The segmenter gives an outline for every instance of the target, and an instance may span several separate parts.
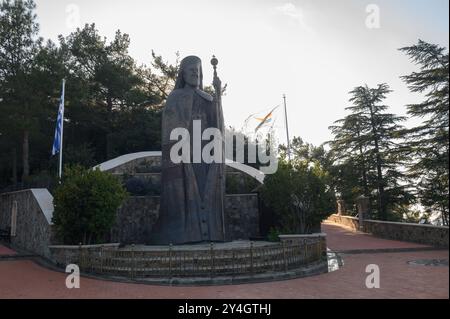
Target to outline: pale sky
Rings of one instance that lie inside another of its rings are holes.
[[[229,86],[223,103],[226,125],[240,128],[248,116],[281,104],[283,94],[287,95],[289,122],[291,136],[300,136],[306,141],[318,145],[332,138],[328,128],[336,120],[344,117],[350,91],[355,87],[367,83],[370,87],[386,81],[394,91],[386,101],[392,112],[401,115],[406,113],[406,104],[421,101],[420,96],[411,94],[399,76],[411,73],[415,68],[398,48],[416,43],[419,38],[448,48],[449,28],[449,0],[247,0],[189,0],[36,0],[38,18],[41,28],[41,36],[55,40],[59,34],[67,35],[78,26],[94,22],[102,35],[111,40],[117,28],[131,36],[130,54],[140,63],[151,64],[151,50],[173,63],[175,59],[175,52],[179,51],[182,56],[196,55],[202,58],[206,85],[212,83],[212,68],[209,61],[214,53],[219,59],[219,78]],[[365,12],[369,4],[377,5],[380,11],[379,28],[367,28],[366,18],[375,11]],[[276,124],[280,142],[285,142],[283,114],[279,114]]]

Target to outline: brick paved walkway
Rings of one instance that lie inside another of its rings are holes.
[[[396,250],[407,249],[416,250],[432,248],[429,246],[413,243],[404,242],[379,238],[358,231],[354,231],[341,225],[330,222],[326,222],[322,224],[322,231],[327,234],[327,243],[329,248],[334,251],[349,251],[368,250],[366,251],[375,250],[390,250],[388,249]]]
[[[81,289],[68,290],[65,286],[65,274],[51,271],[27,260],[7,261],[0,261],[0,298],[169,298],[192,299],[203,298],[207,299],[214,298],[246,299],[251,298],[417,298],[449,298],[449,267],[417,266],[409,265],[408,261],[420,259],[449,259],[448,251],[444,250],[390,253],[343,254],[345,266],[337,271],[323,275],[286,281],[232,286],[197,287],[177,287],[155,286],[112,282],[86,278],[81,278]],[[419,245],[379,239],[365,234],[355,233],[334,224],[324,224],[323,231],[329,234],[328,243],[332,250],[350,250],[368,248],[374,249],[423,247]],[[366,275],[365,270],[368,264],[377,264],[381,269],[381,289],[366,289],[365,284]]]

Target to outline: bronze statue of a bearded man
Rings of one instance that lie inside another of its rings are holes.
[[[224,124],[221,100],[221,82],[215,73],[214,86],[216,93],[214,97],[203,91],[203,76],[201,59],[195,56],[189,56],[182,60],[175,87],[169,96],[163,112],[162,123],[162,188],[159,220],[152,231],[152,244],[178,244],[225,241],[224,214],[225,176],[225,163],[224,140],[216,135],[215,145],[219,147],[214,148],[212,153],[202,151],[210,143],[214,136],[205,139],[205,130],[213,129],[224,137]],[[173,147],[180,143],[184,144],[183,149],[182,161],[174,160],[174,154],[179,155],[178,151],[174,152]],[[180,130],[187,133],[189,138],[180,142],[177,135],[172,133]]]

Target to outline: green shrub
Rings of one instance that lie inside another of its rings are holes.
[[[127,193],[117,178],[111,174],[98,170],[88,170],[80,166],[66,167],[63,183],[55,189],[54,202],[55,208],[53,220],[56,235],[66,244],[79,244],[77,243],[90,244],[99,243],[104,237],[114,224],[118,209],[127,196]]]
[[[285,233],[302,234],[308,234],[314,231],[320,223],[330,215],[334,210],[335,202],[335,198],[334,194],[328,185],[328,174],[321,167],[318,163],[309,161],[295,160],[290,164],[282,160],[279,163],[278,171],[274,174],[267,176],[262,191],[263,202],[273,210],[278,221],[278,225],[273,225],[280,229]]]
[[[269,242],[279,242],[280,240],[279,236],[281,233],[278,229],[274,228],[271,228],[267,236],[267,238]]]

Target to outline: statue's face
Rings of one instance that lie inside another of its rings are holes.
[[[198,88],[200,86],[200,82],[201,64],[199,63],[188,64],[184,69],[183,72],[184,82],[185,80],[186,84],[192,87]]]

